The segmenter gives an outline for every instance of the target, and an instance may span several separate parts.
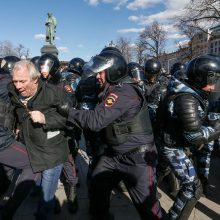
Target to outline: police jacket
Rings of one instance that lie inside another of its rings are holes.
[[[82,109],[86,110],[90,109],[94,109],[95,106],[98,102],[98,95],[100,88],[99,90],[99,85],[95,77],[90,77],[84,80],[85,79],[80,79],[79,83],[76,88],[76,96],[78,104],[78,109]]]
[[[12,83],[9,88],[10,93],[9,94],[14,105],[17,118],[17,122],[20,130],[19,135],[21,141],[26,145],[33,171],[36,172],[41,171],[52,168],[66,161],[68,153],[68,147],[66,138],[64,135],[64,130],[66,125],[66,119],[60,115],[57,111],[57,106],[62,102],[65,97],[62,89],[60,89],[56,86],[50,84],[44,83],[39,79],[38,89],[36,93],[33,97],[29,99],[26,106],[21,102]],[[38,123],[33,123],[29,116],[28,112],[33,110],[37,110],[41,112],[45,115],[46,123],[47,124],[43,125]]]
[[[11,79],[10,75],[4,74],[0,74],[0,150],[4,149],[14,142],[15,140],[15,136],[13,132],[14,117],[13,112],[13,108],[10,101],[8,94],[8,89],[7,87]]]
[[[151,125],[148,112],[145,101],[142,94],[139,91],[137,87],[130,83],[122,83],[115,85],[110,85],[104,94],[103,93],[103,98],[100,104],[96,105],[95,110],[86,110],[88,111],[70,109],[68,120],[79,125],[83,128],[88,128],[94,131],[102,131],[104,135],[104,139],[108,145],[108,149],[112,151],[113,154],[121,154],[132,151],[142,145],[146,145],[147,150],[153,151],[155,148],[152,131]]]
[[[146,82],[145,87],[145,94],[147,102],[149,107],[156,108],[157,108],[161,99],[165,96],[167,89],[166,90],[167,85],[162,83],[159,81],[158,81],[154,83],[150,83]]]
[[[206,125],[207,110],[208,104],[207,100],[202,97],[198,92],[187,85],[174,78],[172,78],[168,87],[168,92],[162,103],[160,103],[158,110],[158,118],[157,122],[159,123],[160,137],[165,146],[170,147],[176,147],[193,146],[200,147],[204,144],[209,142],[217,138],[220,134],[219,128],[214,129],[211,127]]]

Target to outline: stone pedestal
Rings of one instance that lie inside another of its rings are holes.
[[[46,54],[44,53],[49,53],[54,55],[57,56],[58,56],[58,50],[55,45],[44,45],[41,49],[41,55]]]

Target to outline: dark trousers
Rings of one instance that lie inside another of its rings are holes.
[[[0,163],[6,168],[7,172],[7,174],[11,173],[10,170],[19,170],[20,174],[16,181],[15,185],[14,186],[15,190],[14,191],[13,197],[9,200],[4,209],[4,212],[11,216],[13,216],[13,215],[18,207],[25,198],[34,184],[37,178],[37,174],[33,173],[25,146],[19,142],[16,141],[8,147],[0,150]]]
[[[146,220],[148,219],[155,220],[162,219],[162,210],[157,196],[156,173],[156,156],[155,152],[147,153],[149,154],[137,152],[132,154],[113,156],[114,157],[105,156],[101,156],[99,161],[93,172],[92,177],[90,188],[90,211],[93,216],[98,219],[105,219],[106,215],[107,217],[110,204],[110,197],[111,191],[122,179],[125,184],[127,188],[133,202],[142,220]]]
[[[17,181],[16,185],[18,185],[23,182],[26,181],[35,181],[37,177],[37,174],[34,174],[30,165],[30,163],[29,158],[27,153],[26,148],[22,143],[16,141],[8,147],[2,150],[0,150],[0,163],[4,166],[7,171],[6,173],[11,174],[11,170],[22,170],[22,171]],[[11,176],[10,174],[9,179]]]
[[[64,177],[64,181],[73,186],[77,186],[76,185],[78,182],[78,177],[77,177],[75,164],[72,154],[69,154],[68,157],[67,161],[64,164],[63,168],[62,173]]]

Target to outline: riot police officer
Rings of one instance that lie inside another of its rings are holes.
[[[93,110],[98,102],[98,95],[100,90],[98,81],[97,80],[95,76],[93,76],[85,79],[81,79],[78,85],[76,90],[76,94],[77,102],[78,102],[77,109],[88,110]],[[90,179],[92,171],[94,168],[98,160],[100,155],[102,152],[101,136],[99,132],[95,132],[90,130],[91,129],[83,129],[83,135],[85,139],[86,151],[89,158],[89,166],[87,174],[87,183],[89,184]]]
[[[155,171],[157,154],[154,142],[150,119],[146,107],[146,101],[143,95],[132,79],[127,75],[127,64],[124,58],[120,53],[111,50],[107,50],[94,57],[85,65],[84,74],[90,76],[95,75],[103,89],[103,94],[101,103],[97,105],[94,110],[83,111],[83,110],[68,109],[65,104],[60,110],[64,114],[68,112],[68,120],[73,123],[77,124],[83,128],[88,128],[94,131],[101,131],[108,147],[99,160],[92,174],[92,178],[90,188],[90,212],[95,220],[103,220],[112,219],[109,214],[110,197],[111,191],[121,180],[123,180],[142,220],[151,219],[162,219],[162,211],[157,196]]]
[[[71,72],[63,72],[63,73],[59,71],[60,64],[59,60],[55,55],[46,53],[41,56],[38,62],[39,67],[41,75],[41,79],[45,82],[62,88],[65,90],[67,99],[71,106],[76,106],[75,92],[71,86],[73,85],[72,77],[73,73]],[[75,154],[75,149],[77,144],[75,141],[75,137],[74,133],[75,133],[73,129],[67,126],[65,132],[67,137],[69,148],[71,153],[68,156],[67,160],[64,164],[63,169],[61,175],[63,181],[66,188],[68,204],[68,209],[71,213],[75,213],[78,209],[76,186],[78,182],[78,178],[76,174],[76,170],[75,163],[72,153]],[[57,200],[55,200],[56,204],[55,205],[55,213],[60,213],[60,208]]]
[[[135,62],[131,62],[127,64],[128,71],[128,75],[135,80],[142,91],[145,92],[145,87],[144,85],[146,80],[146,76],[145,76],[143,67],[139,64]]]
[[[85,63],[85,62],[82,58],[76,57],[72,59],[69,62],[68,67],[68,71],[71,72],[80,76],[82,75],[83,67]]]
[[[1,67],[2,71],[6,72],[11,73],[12,70],[15,63],[21,60],[16,56],[12,55],[8,56],[5,56],[1,61]]]
[[[178,219],[187,220],[192,210],[195,206],[202,193],[201,183],[197,177],[195,169],[191,161],[186,154],[184,150],[188,146],[193,147],[198,150],[205,144],[215,139],[220,135],[220,127],[218,122],[214,128],[208,126],[204,123],[207,115],[207,101],[209,93],[214,89],[217,77],[220,72],[220,62],[211,55],[204,55],[195,58],[189,62],[186,71],[188,78],[188,84],[180,82],[178,79],[172,78],[168,87],[168,91],[166,96],[158,109],[159,122],[161,130],[160,137],[160,149],[174,173],[181,183],[181,187],[177,195],[173,205],[169,211],[169,219],[174,220]]]
[[[59,84],[61,77],[61,75],[59,71],[58,72],[60,65],[59,59],[56,56],[52,54],[46,53],[41,56],[38,61],[39,69],[39,70],[41,74],[41,78],[42,80],[55,85]]]
[[[154,127],[156,120],[156,112],[160,101],[164,96],[166,92],[166,87],[167,85],[158,80],[159,78],[160,73],[161,69],[161,65],[159,61],[153,58],[146,61],[144,67],[144,72],[146,77],[145,92],[146,99],[148,103],[148,107],[150,115],[151,121]]]
[[[180,70],[184,70],[185,69],[185,65],[179,62],[177,62],[173,64],[170,69],[170,75],[173,75],[176,71]]]

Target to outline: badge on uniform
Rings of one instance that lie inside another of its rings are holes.
[[[105,100],[105,107],[110,107],[114,105],[114,103],[116,103],[118,99],[118,96],[116,94],[112,93],[110,93]]]

